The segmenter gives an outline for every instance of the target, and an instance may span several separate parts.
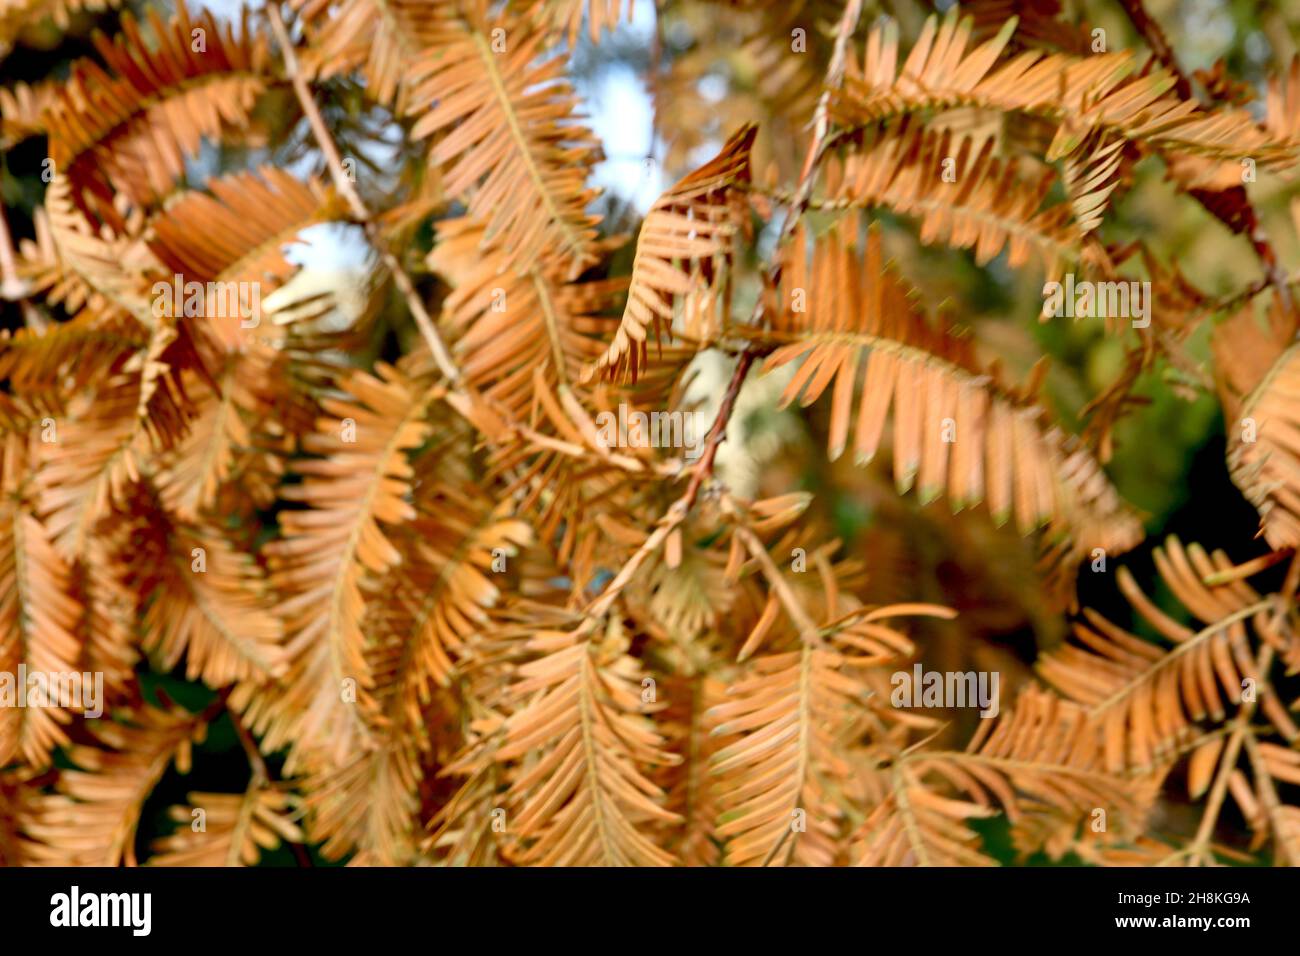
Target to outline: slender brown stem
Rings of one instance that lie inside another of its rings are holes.
[[[297,843],[288,843],[287,845],[294,856],[299,868],[312,868],[314,865],[308,852],[306,847]]]
[[[705,439],[704,450],[694,470],[684,498],[687,508],[693,506],[704,479],[712,473],[718,448],[725,437],[728,424],[733,413],[736,400],[742,386],[757,355],[752,349],[741,354],[723,397],[713,424]]]
[[[226,688],[202,711],[193,718],[196,726],[200,724],[209,725],[228,709],[228,700],[233,688]],[[173,706],[172,702],[166,694],[160,691],[159,698],[166,708]]]
[[[1191,844],[1181,852],[1199,864],[1210,851],[1210,843],[1227,791],[1231,775],[1235,769],[1242,745],[1249,728],[1249,713],[1244,711],[1232,722],[1230,735],[1225,746],[1197,832]]]

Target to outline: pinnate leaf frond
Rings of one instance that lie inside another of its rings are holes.
[[[1051,275],[1067,260],[1078,257],[1082,228],[1071,223],[1070,208],[1061,204],[1042,206],[1057,177],[1046,167],[1036,174],[1023,174],[1015,162],[995,156],[993,138],[986,139],[976,152],[974,139],[962,135],[955,139],[949,130],[932,131],[908,116],[896,123],[884,124],[865,132],[863,140],[844,160],[842,174],[836,176],[828,192],[827,204],[839,207],[885,207],[921,220],[920,235],[923,243],[944,243],[956,248],[971,248],[979,265],[987,263],[1006,250],[1010,267],[1019,267],[1036,254]]]
[[[889,116],[921,110],[971,106],[1041,115],[1062,123],[1046,157],[1050,160],[1071,155],[1080,145],[1086,132],[1101,128],[1153,147],[1234,160],[1247,153],[1265,164],[1286,165],[1294,160],[1297,142],[1277,139],[1241,110],[1207,111],[1170,93],[1176,79],[1161,69],[1134,74],[1136,62],[1132,51],[1079,56],[1028,49],[1002,60],[1017,23],[1013,17],[997,35],[968,51],[973,21],[952,7],[941,23],[932,14],[901,67],[897,28],[892,21],[872,29],[861,68],[851,68],[833,111],[847,124],[872,123]]]
[[[1023,534],[1047,525],[1051,538],[1075,542],[1066,549],[1076,557],[1092,546],[1123,551],[1141,538],[1141,528],[1089,453],[1059,429],[1033,400],[1007,388],[977,362],[970,340],[926,317],[905,286],[884,263],[878,230],[871,228],[863,255],[858,253],[851,218],[815,245],[809,259],[806,234],[800,228],[792,242],[772,331],[752,333],[778,345],[765,362],[766,371],[802,360],[780,399],[784,406],[798,398],[805,407],[832,390],[828,450],[834,460],[849,446],[850,428],[856,462],[869,462],[880,448],[891,411],[893,415],[893,474],[900,493],[918,484],[924,503],[946,493],[955,510],[985,501],[998,524],[1013,516]]]
[[[1084,709],[1042,691],[1029,691],[1018,698],[1015,708],[985,721],[965,751],[910,750],[897,758],[886,770],[890,778],[889,792],[861,827],[856,845],[859,866],[990,866],[996,863],[983,852],[978,836],[967,822],[1004,813],[1013,826],[1043,813],[1054,819],[1063,817],[1072,830],[1079,830],[1096,807],[1106,808],[1109,819],[1129,820],[1128,827],[1141,831],[1133,822],[1139,811],[1137,786],[1126,778],[1105,772],[1100,748]]]
[[[642,709],[641,671],[634,658],[563,632],[539,631],[527,641],[540,655],[519,667],[514,694],[526,702],[506,723],[504,744],[494,753],[497,761],[521,762],[507,797],[515,809],[510,831],[526,844],[517,858],[520,863],[541,865],[666,866],[674,859],[651,838],[649,827],[675,823],[678,817],[663,807],[665,792],[650,779],[649,772],[674,760]]]
[[[136,863],[135,835],[145,801],[173,762],[180,773],[189,772],[193,745],[203,739],[207,727],[204,716],[143,705],[125,714],[126,720],[100,720],[87,725],[95,744],[73,746],[67,753],[75,769],[60,770],[55,786],[56,792],[35,797],[22,824],[25,858],[30,865],[114,867]]]
[[[204,867],[256,866],[263,850],[275,850],[285,841],[301,843],[304,835],[292,818],[295,813],[293,796],[282,786],[271,785],[255,779],[244,794],[192,793],[187,796],[188,804],[170,808],[169,815],[178,828],[173,833],[153,843],[154,853],[147,862],[150,866],[177,867],[199,866]],[[201,819],[203,828],[196,826]]]
[[[31,768],[47,767],[53,748],[69,743],[64,729],[71,717],[59,700],[26,701],[29,687],[20,682],[21,675],[44,676],[72,674],[81,651],[77,632],[82,609],[70,592],[71,570],[52,545],[45,529],[19,494],[20,488],[6,487],[0,506],[0,677],[8,686],[4,696],[11,698],[0,704],[0,766],[20,756]]]
[[[241,29],[219,25],[208,10],[194,19],[182,1],[168,23],[151,7],[147,21],[156,46],[147,42],[139,25],[130,14],[122,18],[121,33],[113,42],[98,36],[96,45],[108,69],[88,60],[79,62],[58,101],[47,114],[50,155],[59,174],[70,178],[76,198],[90,192],[96,211],[111,220],[111,198],[116,190],[138,206],[164,195],[184,172],[184,158],[195,155],[203,139],[218,137],[224,130],[247,126],[255,101],[269,84],[269,49],[264,36],[250,29],[246,18]],[[191,32],[202,29],[205,49],[197,49]]]
[[[1242,702],[1243,679],[1262,680],[1250,638],[1252,632],[1283,648],[1288,642],[1273,620],[1276,610],[1244,581],[1212,588],[1202,583],[1205,576],[1232,566],[1222,551],[1209,554],[1197,545],[1184,546],[1172,537],[1154,555],[1162,578],[1200,626],[1189,626],[1170,617],[1140,590],[1126,567],[1118,571],[1119,588],[1141,618],[1161,636],[1156,643],[1115,625],[1090,608],[1074,626],[1074,641],[1048,653],[1037,663],[1041,676],[1063,694],[1085,706],[1105,743],[1105,761],[1108,772],[1150,768],[1176,755],[1193,738],[1201,721],[1224,721],[1231,706]],[[1291,727],[1269,694],[1263,707]]]
[[[407,455],[426,441],[431,430],[424,418],[432,396],[391,366],[379,365],[377,377],[357,370],[346,377],[347,397],[322,399],[327,416],[320,418],[316,431],[303,436],[303,451],[314,457],[298,459],[292,466],[303,482],[282,488],[282,497],[306,507],[281,514],[282,537],[266,546],[272,585],[281,596],[277,611],[286,626],[286,648],[293,658],[282,692],[259,696],[256,686],[240,685],[234,698],[238,707],[255,697],[250,717],[254,727],[269,736],[272,748],[287,738],[295,738],[306,752],[304,759],[339,766],[370,739],[372,731],[366,720],[374,714],[374,679],[365,655],[365,582],[390,571],[401,559],[388,528],[415,517],[408,493],[413,471]]]
[[[499,244],[517,270],[526,270],[546,253],[561,256],[571,277],[593,262],[594,225],[600,220],[585,211],[596,193],[586,186],[589,169],[599,155],[599,145],[576,118],[576,97],[564,74],[562,59],[542,51],[546,33],[508,17],[499,20],[474,16],[455,40],[433,49],[411,68],[412,98],[419,106],[412,134],[417,138],[434,137],[429,160],[442,170],[446,194],[464,200],[471,216],[486,224],[486,240]]]
[[[1298,323],[1294,309],[1283,306],[1279,299],[1273,299],[1267,330],[1259,326],[1249,305],[1230,320],[1217,327],[1212,338],[1220,396],[1223,403],[1227,435],[1227,463],[1234,482],[1259,513],[1261,533],[1273,548],[1300,546],[1300,384],[1300,347],[1292,344]]]

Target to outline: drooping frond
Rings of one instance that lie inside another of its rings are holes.
[[[418,496],[419,516],[395,538],[403,559],[373,589],[384,598],[366,620],[368,657],[375,682],[374,694],[388,743],[361,753],[343,770],[328,769],[310,781],[307,809],[312,839],[325,841],[321,852],[333,859],[355,851],[354,864],[391,865],[409,864],[416,850],[415,818],[426,765],[435,754],[441,728],[435,718],[448,710],[446,696],[458,658],[473,635],[488,624],[488,610],[496,604],[501,594],[493,578],[529,539],[529,526],[507,516],[469,488],[459,492],[445,486]]]
[[[601,643],[574,639],[572,632],[536,631],[524,645],[541,656],[520,665],[512,694],[525,703],[505,724],[505,739],[494,759],[516,765],[514,781],[507,795],[509,832],[524,843],[517,862],[547,866],[666,866],[674,861],[652,836],[654,828],[677,822],[677,816],[663,808],[664,794],[647,773],[674,760],[643,711],[641,673],[637,661],[620,649],[622,627],[614,620]]]
[[[192,793],[187,795],[188,804],[171,807],[169,815],[178,828],[173,833],[154,842],[154,853],[147,861],[147,865],[167,867],[196,866],[207,867],[256,866],[263,850],[276,850],[283,841],[297,843],[303,840],[302,832],[292,818],[296,812],[294,796],[283,787],[255,779],[244,794]]]
[[[503,809],[495,806],[501,768],[490,761],[474,772],[461,788],[456,791],[440,809],[429,825],[430,832],[422,845],[423,851],[444,866],[501,866],[497,833],[503,822]]]
[[[67,754],[75,769],[60,770],[54,794],[37,796],[22,824],[27,862],[32,865],[113,867],[136,864],[134,841],[144,803],[162,776],[174,762],[179,773],[189,772],[193,744],[201,741],[206,731],[205,717],[178,710],[162,710],[145,704],[127,714],[128,720],[100,720],[85,725],[95,745],[74,745]]]
[[[60,688],[50,686],[50,682],[72,674],[81,651],[77,633],[82,609],[70,592],[70,569],[51,545],[45,528],[32,513],[17,481],[21,465],[14,461],[16,449],[12,443],[3,456],[4,481],[0,486],[0,625],[0,683],[9,686],[0,688],[0,767],[18,758],[37,769],[47,766],[53,748],[69,743],[64,728],[69,721],[71,708],[83,701],[61,700]],[[29,700],[29,691],[39,696]]]
[[[210,179],[203,191],[190,190],[149,221],[151,236],[150,246],[161,264],[189,280],[207,281],[219,278],[285,278],[290,271],[282,252],[308,227],[328,220],[342,210],[332,192],[316,179],[298,179],[273,165]]]
[[[408,496],[412,469],[406,455],[426,441],[431,427],[423,418],[432,394],[387,365],[377,367],[379,378],[357,370],[346,379],[347,397],[321,400],[328,417],[321,418],[316,432],[303,436],[303,450],[314,457],[297,460],[292,466],[304,481],[281,488],[281,497],[307,506],[280,514],[282,537],[264,548],[271,563],[271,584],[283,596],[277,611],[287,626],[286,647],[294,659],[281,692],[258,695],[250,685],[241,685],[233,698],[237,706],[251,705],[250,717],[275,747],[292,738],[310,752],[322,752],[327,762],[340,763],[371,735],[366,720],[373,712],[374,680],[365,656],[365,582],[390,570],[401,558],[385,528],[416,517]]]
[[[44,209],[48,218],[49,234],[58,259],[54,269],[62,288],[66,285],[69,301],[85,301],[96,314],[109,305],[127,312],[146,328],[155,324],[148,277],[159,265],[150,250],[138,239],[135,229],[115,231],[106,226],[96,230],[77,209],[72,200],[70,180],[57,175],[47,190]]]
[[[133,318],[120,312],[105,318],[87,310],[70,321],[52,324],[40,331],[25,328],[0,331],[0,380],[6,380],[16,393],[31,398],[53,398],[62,386],[71,381],[82,387],[110,376],[113,367],[125,361],[149,342],[148,332]]]
[[[209,182],[207,192],[188,192],[151,222],[151,247],[172,277],[163,281],[179,322],[189,329],[199,344],[208,374],[186,384],[198,412],[194,425],[161,470],[158,483],[167,507],[187,521],[215,505],[224,484],[238,478],[244,493],[262,505],[273,497],[272,485],[282,466],[275,449],[292,414],[291,404],[275,397],[290,361],[285,351],[275,348],[286,337],[267,301],[296,269],[283,253],[304,228],[331,219],[339,209],[332,193],[313,180],[301,181],[270,166],[256,172],[238,173]],[[191,282],[200,292],[202,306],[194,310],[176,300]]]
[[[173,19],[166,22],[150,7],[147,21],[156,46],[147,42],[138,23],[129,13],[121,19],[121,34],[112,42],[98,35],[95,43],[108,69],[86,60],[78,63],[58,101],[47,114],[50,155],[59,174],[68,177],[80,202],[88,191],[97,214],[111,217],[114,190],[140,206],[166,193],[183,174],[185,159],[196,154],[202,140],[248,124],[254,103],[269,83],[269,50],[264,37],[249,29],[246,15],[242,29],[219,25],[209,10],[193,19],[182,1]]]
[[[321,841],[321,855],[332,861],[353,853],[352,863],[365,866],[410,866],[415,854],[414,821],[419,807],[418,792],[423,776],[418,748],[412,738],[394,733],[378,746],[358,751],[343,766],[326,766],[304,778],[308,796],[304,804],[307,833],[313,841]]]
[[[285,466],[271,434],[281,428],[281,413],[272,393],[276,372],[283,374],[287,363],[283,354],[252,345],[246,354],[227,357],[220,370],[216,389],[196,376],[187,378],[186,388],[196,417],[182,441],[160,461],[155,480],[165,508],[180,520],[193,521],[217,509],[226,490],[235,489],[252,505],[264,506],[274,499],[274,487]]]
[[[442,323],[453,339],[453,352],[467,382],[501,405],[519,420],[525,420],[534,394],[533,370],[543,368],[545,380],[552,388],[575,384],[585,364],[600,354],[603,337],[615,322],[600,315],[608,310],[627,283],[619,279],[569,283],[540,263],[522,274],[506,270],[497,251],[486,246],[484,227],[467,218],[440,222],[435,245],[426,262],[453,283],[453,290],[444,301]]]
[[[442,170],[445,193],[464,201],[471,216],[486,224],[485,239],[500,246],[516,270],[526,271],[547,253],[563,258],[567,276],[574,276],[593,261],[594,225],[600,220],[585,211],[596,193],[586,186],[589,169],[599,156],[599,146],[588,131],[576,121],[576,98],[564,74],[564,59],[542,52],[546,33],[514,18],[489,19],[480,9],[455,40],[433,49],[410,68],[412,111],[418,117],[411,132],[416,138],[435,137],[429,159]]]
[[[648,364],[647,329],[652,329],[659,342],[672,333],[675,302],[694,294],[716,294],[718,282],[725,283],[737,236],[746,224],[744,187],[751,179],[749,159],[757,127],[748,125],[735,132],[714,159],[688,175],[658,198],[644,219],[638,236],[628,300],[618,329],[605,354],[587,368],[583,377],[588,380],[602,374],[609,378],[627,377],[635,380]]]
[[[283,676],[288,664],[281,621],[273,615],[264,573],[251,557],[237,550],[214,529],[183,526],[160,520],[137,534],[141,570],[134,587],[145,597],[141,620],[144,648],[152,653],[164,671],[171,671],[184,657],[187,679],[204,681],[209,687],[220,688],[238,681],[267,680]]]
[[[970,341],[925,317],[904,285],[884,263],[878,230],[870,229],[864,257],[856,251],[853,219],[816,243],[809,262],[803,229],[794,236],[772,331],[752,333],[780,345],[766,360],[767,371],[802,360],[780,402],[810,404],[832,387],[828,447],[833,460],[848,447],[853,419],[853,450],[858,463],[870,461],[881,446],[891,409],[893,413],[893,474],[901,493],[919,484],[923,502],[947,493],[954,510],[984,502],[998,524],[1013,516],[1023,534],[1046,525],[1051,537],[1075,542],[1067,549],[1076,557],[1092,546],[1123,551],[1141,538],[1141,528],[1089,453],[1054,425],[1032,399],[1009,390],[976,362]]]
[[[173,447],[183,431],[187,411],[164,353],[175,339],[174,328],[159,324],[147,346],[135,354],[107,383],[72,407],[66,420],[57,421],[53,440],[41,442],[35,479],[37,508],[60,554],[70,561],[82,555],[89,536],[116,505],[120,504],[140,477],[151,455]]]
[[[17,266],[19,277],[26,283],[29,294],[39,294],[48,305],[61,305],[69,314],[74,314],[93,302],[100,307],[89,310],[93,312],[103,311],[103,298],[97,296],[85,279],[63,262],[51,226],[50,218],[44,206],[36,208],[33,216],[34,238],[20,240]],[[66,194],[66,182],[63,187]]]
[[[1176,79],[1160,69],[1133,75],[1137,64],[1132,51],[1078,56],[1027,49],[998,64],[1018,21],[1009,20],[998,34],[967,52],[972,26],[970,17],[960,18],[955,5],[941,22],[931,15],[901,68],[897,25],[891,20],[871,31],[862,68],[851,68],[833,108],[837,118],[846,124],[869,124],[900,113],[968,106],[1041,115],[1062,123],[1046,158],[1050,160],[1071,155],[1082,141],[1084,132],[1100,128],[1151,146],[1233,160],[1247,154],[1264,165],[1293,162],[1297,143],[1278,140],[1243,111],[1209,112],[1170,93]]]
[[[914,645],[898,628],[896,623],[910,616],[954,617],[950,609],[921,604],[859,609],[839,575],[853,566],[837,571],[829,557],[839,545],[833,541],[807,555],[815,574],[783,574],[751,526],[739,525],[732,531],[733,575],[753,566],[766,587],[767,606],[738,654],[745,663],[722,697],[705,715],[713,736],[725,741],[709,755],[711,780],[721,812],[715,831],[730,865],[802,864],[831,865],[841,861],[845,821],[862,810],[854,802],[856,767],[848,754],[857,736],[880,736],[899,713],[877,704],[869,677],[878,669],[907,660],[915,651]],[[745,516],[771,524],[787,521],[799,511],[777,500]],[[783,636],[773,651],[749,658],[779,633]],[[788,536],[771,548],[777,555],[791,552]],[[788,628],[774,627],[779,617],[788,621]]]
[[[1230,705],[1241,703],[1245,677],[1258,683],[1261,678],[1249,635],[1252,631],[1281,647],[1286,643],[1272,622],[1274,606],[1242,581],[1211,589],[1201,581],[1206,575],[1232,566],[1223,553],[1208,554],[1196,544],[1185,547],[1172,537],[1153,554],[1161,577],[1192,615],[1196,626],[1185,625],[1167,615],[1139,589],[1127,569],[1121,568],[1116,576],[1121,590],[1141,618],[1160,636],[1159,642],[1149,641],[1112,623],[1090,608],[1074,626],[1074,641],[1046,654],[1038,663],[1038,671],[1049,684],[1086,707],[1105,744],[1106,770],[1116,773],[1128,767],[1149,768],[1170,757],[1195,734],[1197,723],[1209,719],[1222,722]],[[1276,700],[1265,708],[1276,709]]]
[[[824,777],[831,771],[846,772],[835,746],[853,708],[864,704],[867,694],[840,653],[805,645],[801,650],[755,658],[742,677],[728,688],[729,701],[715,705],[709,714],[715,735],[737,735],[737,741],[712,753],[709,767],[717,779],[708,782],[718,795],[721,811],[715,833],[726,845],[725,858],[729,865],[766,865],[774,858],[821,866],[837,863],[837,846],[846,811],[835,800],[835,787]]]
[[[662,691],[668,705],[657,719],[667,738],[669,748],[681,758],[680,763],[663,771],[667,796],[666,807],[681,818],[680,835],[671,848],[684,866],[717,866],[722,858],[717,828],[721,812],[718,789],[710,774],[710,759],[730,739],[713,737],[707,715],[711,708],[725,702],[726,685],[712,676],[700,675],[692,678],[665,681]]]
[[[421,496],[420,515],[403,536],[404,560],[384,583],[383,589],[393,600],[377,616],[376,631],[388,635],[399,656],[385,676],[392,694],[390,718],[419,730],[419,707],[435,685],[448,687],[454,667],[453,658],[462,655],[471,636],[488,622],[487,611],[501,598],[496,578],[533,536],[529,524],[509,516],[507,506],[493,505],[468,489],[459,492],[445,486],[433,494]]]
[[[823,634],[803,632],[795,650],[754,657],[727,691],[730,699],[709,709],[713,735],[736,735],[735,741],[711,754],[710,765],[721,810],[715,834],[726,843],[725,857],[730,865],[768,865],[774,861],[823,866],[840,862],[838,846],[849,810],[844,791],[851,788],[852,769],[845,757],[849,730],[869,705],[872,692],[864,680],[865,670],[906,659],[914,650],[910,640],[888,623],[892,619],[915,614],[952,617],[947,609],[916,605],[879,608],[860,615],[850,624],[824,628]],[[786,599],[780,599],[788,614],[793,612]],[[876,718],[879,725],[893,715]],[[807,625],[793,616],[796,627]]]
[[[1300,348],[1292,344],[1297,328],[1296,313],[1275,298],[1269,314],[1269,329],[1260,328],[1249,305],[1215,330],[1212,340],[1219,389],[1227,433],[1227,462],[1233,481],[1259,513],[1261,532],[1272,548],[1300,546]]]
[[[96,533],[87,539],[83,561],[73,566],[74,579],[72,593],[86,610],[80,631],[85,637],[85,667],[93,673],[103,673],[108,706],[128,704],[136,699],[136,667],[142,657],[139,645],[138,597],[128,580],[127,558],[135,554],[134,541],[135,521],[128,520],[109,520],[97,528]]]
[[[918,750],[906,752],[881,771],[890,777],[889,793],[862,825],[856,840],[858,866],[987,866],[995,864],[980,848],[980,839],[967,822],[1004,813],[1013,826],[1034,815],[1063,816],[1076,832],[1098,806],[1136,832],[1141,830],[1133,784],[1125,778],[1105,773],[1101,751],[1084,709],[1041,691],[1023,693],[1012,711],[984,721],[965,752]]]

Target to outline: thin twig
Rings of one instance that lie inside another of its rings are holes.
[[[1192,843],[1178,852],[1175,856],[1186,856],[1197,864],[1203,862],[1207,853],[1211,852],[1210,843],[1227,791],[1231,774],[1235,769],[1242,745],[1249,728],[1249,718],[1254,708],[1249,713],[1244,709],[1232,723],[1230,735],[1220,759],[1220,764],[1208,796],[1204,812]]]
[[[252,770],[254,780],[264,783],[268,783],[272,780],[267,766],[256,741],[246,727],[234,709],[227,707],[226,711],[234,727],[237,736],[245,752]]]
[[[814,114],[813,139],[804,160],[796,190],[781,231],[768,278],[768,288],[776,288],[781,278],[783,261],[779,252],[793,233],[798,222],[809,206],[815,179],[815,174],[829,146],[830,103],[833,93],[842,84],[847,62],[848,42],[856,30],[862,7],[862,0],[848,0],[837,27],[836,38],[824,86]],[[762,318],[764,297],[760,296],[752,325]]]
[[[751,346],[741,354],[705,443],[705,448],[684,494],[672,504],[651,533],[588,607],[585,620],[577,632],[580,637],[592,634],[640,566],[688,516],[706,479],[712,475],[717,449],[724,437],[740,390],[754,362],[765,350],[760,346]],[[838,25],[834,50],[828,70],[826,84],[815,113],[813,138],[804,162],[796,192],[779,237],[767,275],[767,288],[775,288],[780,280],[783,262],[781,251],[807,206],[812,192],[814,175],[826,151],[830,123],[829,106],[832,90],[840,85],[844,74],[849,40],[856,29],[863,0],[848,0]],[[756,328],[762,320],[766,296],[759,295],[748,325]]]
[[[686,490],[659,520],[652,532],[587,609],[585,618],[577,632],[580,637],[594,632],[619,595],[645,560],[659,549],[668,537],[687,517],[697,498],[704,480],[711,472],[718,447],[725,436],[725,431],[741,386],[755,357],[755,353],[747,351],[741,355],[713,424],[705,439],[705,448],[693,472]]]
[[[704,479],[712,473],[717,452],[721,442],[725,439],[727,426],[733,413],[739,392],[758,353],[752,349],[741,354],[723,397],[713,424],[706,436],[703,451],[694,471],[683,500],[688,508],[693,506]]]
[[[280,46],[286,70],[318,146],[324,155],[336,188],[348,204],[355,218],[362,224],[373,247],[377,250],[406,301],[417,326],[442,374],[453,383],[461,381],[461,373],[435,326],[406,271],[391,251],[378,225],[345,172],[340,154],[324,121],[309,85],[301,73],[293,44],[289,36],[277,4],[273,2],[266,6],[272,30]]]
[[[1184,100],[1192,100],[1193,94],[1190,82],[1180,69],[1172,48],[1168,42],[1159,23],[1150,16],[1145,9],[1141,0],[1119,0],[1130,20],[1161,63],[1174,76],[1176,92]]]
[[[805,646],[820,647],[823,643],[821,630],[809,616],[763,544],[746,525],[737,525],[734,532],[758,564],[770,589],[774,592],[790,618],[799,630],[799,635]]]
[[[1280,818],[1282,806],[1273,778],[1266,765],[1259,742],[1252,733],[1245,737],[1245,745],[1260,797],[1273,834],[1273,841],[1276,853],[1287,866],[1294,866],[1299,862],[1291,852],[1291,844],[1281,837],[1285,824]]]
[[[265,760],[255,739],[245,725],[236,711],[228,705],[229,689],[219,697],[218,703],[225,705],[225,711],[230,720],[250,764],[251,774],[250,789],[272,783],[272,778]],[[285,844],[294,856],[299,868],[309,868],[313,866],[310,855],[305,846],[287,839]]]
[[[1230,725],[1230,733],[1219,764],[1199,827],[1192,843],[1175,856],[1185,855],[1199,864],[1211,850],[1211,842],[1228,788],[1231,776],[1235,769],[1243,744],[1249,739],[1253,741],[1250,724],[1257,706],[1258,697],[1245,703]],[[1257,673],[1264,674],[1272,664],[1273,652],[1272,647],[1264,646],[1260,651],[1257,661]]]

